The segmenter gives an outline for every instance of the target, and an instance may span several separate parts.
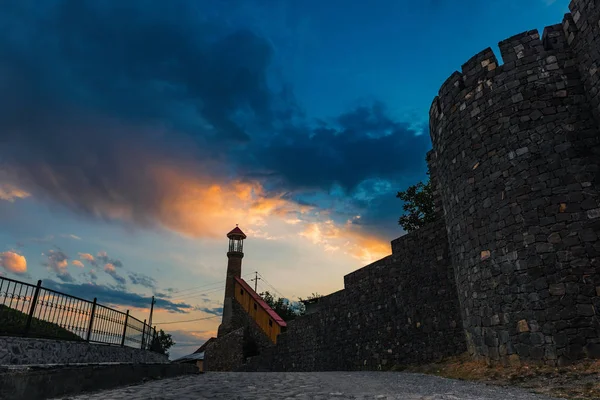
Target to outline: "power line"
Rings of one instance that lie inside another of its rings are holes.
[[[189,320],[178,321],[158,322],[154,324],[159,325],[164,325],[169,324],[182,323],[193,322],[198,321],[211,319],[219,317],[221,317],[220,315],[216,315],[214,316],[208,317],[195,319]]]
[[[224,286],[220,286],[222,287],[215,288],[200,292],[179,297],[172,298],[175,300],[183,300],[197,297],[201,297],[208,294],[224,290]]]
[[[282,298],[285,298],[285,296],[280,293],[277,289],[266,280],[262,274],[258,273],[258,274],[261,278],[262,282],[263,281],[274,290],[274,292]]]
[[[175,294],[190,291],[194,291],[198,289],[210,286],[212,286],[226,282],[227,281],[223,280],[221,281],[202,285],[186,289],[176,290],[178,291],[172,291],[171,293]]]
[[[176,290],[178,291],[172,291],[171,293],[175,294],[190,291],[195,291],[198,289],[205,287],[217,285],[217,284],[221,284],[226,282],[226,280],[222,280],[222,281],[215,282],[198,286],[186,289]],[[247,273],[249,274],[242,275],[245,277],[252,275],[252,273]]]

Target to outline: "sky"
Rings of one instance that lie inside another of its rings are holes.
[[[403,207],[395,193],[426,178],[425,153],[431,149],[427,120],[429,107],[441,84],[474,54],[520,32],[559,23],[568,8],[568,0],[460,0],[372,0],[295,0],[173,0],[168,2],[145,0],[23,0],[3,2],[0,8],[0,275],[32,283],[41,278],[43,285],[123,310],[140,319],[148,319],[151,295],[157,298],[152,322],[175,337],[171,358],[189,354],[215,333],[220,321],[226,265],[227,233],[238,224],[247,235],[242,275],[248,281],[259,271],[258,292],[268,290],[293,301],[314,293],[327,294],[343,288],[344,275],[391,253],[390,241],[405,233],[397,223]]]

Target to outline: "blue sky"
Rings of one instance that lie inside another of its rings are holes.
[[[174,356],[190,352],[213,334],[218,326],[226,264],[226,233],[237,224],[248,234],[243,273],[261,272],[260,290],[275,290],[290,299],[342,289],[343,275],[390,253],[389,242],[403,233],[397,223],[402,205],[394,194],[425,177],[425,153],[431,148],[427,125],[428,109],[442,82],[474,54],[514,34],[561,22],[569,2],[563,0],[449,1],[445,0],[307,1],[275,0],[177,1],[62,1],[22,1],[3,4],[0,16],[0,274],[32,282],[43,278],[43,284],[129,310],[140,319],[147,318],[150,295],[160,297],[153,320],[176,337]],[[159,323],[216,317],[187,323]]]

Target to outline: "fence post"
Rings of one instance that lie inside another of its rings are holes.
[[[127,310],[125,319],[125,323],[124,325],[122,339],[121,343],[121,347],[123,347],[125,343],[126,333],[128,321],[129,315],[129,310]]]
[[[94,319],[95,309],[96,311],[97,298],[94,298],[92,308],[88,330],[87,335],[87,339],[85,339],[89,342],[90,340],[92,329]]]
[[[144,349],[144,342],[146,327],[146,320],[144,320],[143,327],[141,343],[141,349]]]
[[[42,280],[38,280],[34,295],[32,301],[29,312],[24,333],[26,337],[27,336],[29,332],[31,325],[35,309],[38,299],[41,286],[42,282]]]

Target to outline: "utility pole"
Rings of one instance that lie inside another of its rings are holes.
[[[150,326],[152,326],[152,321],[153,307],[155,303],[155,298],[153,295],[152,298],[150,313],[148,324]]]
[[[258,277],[258,273],[259,272],[255,271],[255,278],[250,280],[253,281],[254,281],[255,288],[254,289],[256,293],[257,290],[257,284],[258,280],[262,279]]]

